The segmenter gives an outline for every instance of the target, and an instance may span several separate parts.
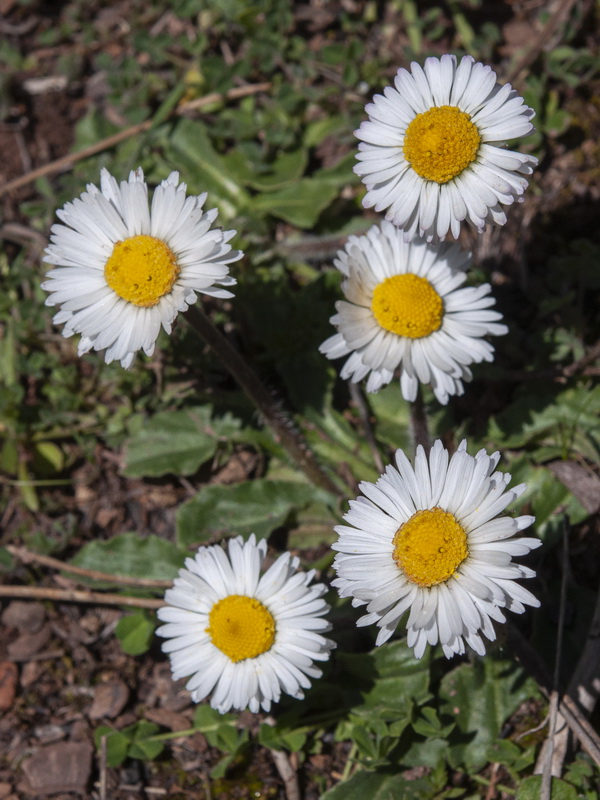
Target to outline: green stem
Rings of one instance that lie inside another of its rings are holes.
[[[431,443],[428,430],[428,424],[423,399],[421,385],[419,384],[415,401],[410,403],[410,420],[413,443],[416,450],[418,445],[422,445],[427,455],[431,447]]]
[[[230,372],[259,411],[266,423],[272,428],[276,439],[286,450],[292,459],[313,484],[339,497],[344,495],[318,463],[314,454],[300,433],[295,429],[292,421],[271,394],[263,385],[256,374],[249,365],[218,330],[198,306],[192,306],[184,315],[192,327],[205,341]]]

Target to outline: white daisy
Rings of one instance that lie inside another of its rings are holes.
[[[179,174],[174,172],[156,188],[149,209],[148,188],[141,169],[131,171],[128,182],[119,183],[103,168],[100,190],[91,183],[80,197],[66,204],[57,214],[64,224],[55,224],[44,261],[59,267],[50,271],[41,287],[50,293],[45,305],[62,307],[53,319],[56,324],[66,323],[62,334],[67,337],[80,332],[79,355],[95,350],[105,350],[106,363],[118,359],[126,369],[130,366],[138,349],[152,355],[161,325],[168,334],[177,315],[195,301],[197,291],[223,299],[233,295],[224,288],[236,283],[228,274],[228,264],[242,257],[242,252],[232,250],[228,242],[236,232],[211,228],[218,210],[203,211],[206,194],[186,197],[186,183],[179,184]]]
[[[340,539],[331,547],[339,552],[333,565],[339,575],[333,582],[342,597],[353,596],[353,606],[367,605],[367,614],[358,620],[359,627],[374,623],[380,628],[377,645],[389,640],[404,612],[411,610],[407,622],[407,642],[419,659],[428,644],[440,643],[446,656],[465,653],[465,642],[482,656],[486,651],[480,632],[493,641],[496,635],[491,621],[505,622],[502,607],[521,614],[525,604],[538,607],[538,600],[514,580],[536,575],[530,568],[512,563],[512,557],[525,555],[542,543],[537,538],[510,538],[533,523],[533,516],[498,516],[525,490],[525,484],[507,490],[511,475],[494,471],[500,457],[498,452],[489,457],[483,449],[474,457],[467,454],[465,440],[451,458],[438,439],[427,458],[422,447],[418,447],[414,469],[400,449],[396,454],[396,468],[390,465],[375,484],[364,482],[359,485],[365,496],[359,496],[343,519],[349,524],[336,527]]]
[[[529,134],[534,129],[530,121],[535,115],[508,83],[500,87],[492,69],[465,55],[458,65],[455,55],[445,55],[440,58],[427,58],[423,68],[413,61],[410,71],[399,69],[392,87],[387,87],[365,109],[370,118],[354,133],[361,141],[355,172],[360,175],[368,190],[362,204],[379,212],[387,209],[386,218],[404,230],[407,240],[417,233],[430,239],[436,236],[442,239],[450,232],[457,239],[462,220],[469,220],[481,233],[488,221],[504,225],[507,217],[501,207],[521,200],[529,181],[523,176],[530,175],[538,159],[501,147],[504,141]]]
[[[500,313],[489,308],[495,303],[489,284],[462,288],[470,262],[470,255],[460,250],[457,244],[430,244],[419,238],[407,243],[398,229],[385,220],[380,226],[373,226],[365,236],[351,236],[334,263],[344,276],[342,289],[348,301],[337,301],[337,313],[330,320],[339,332],[322,343],[319,350],[332,360],[350,354],[341,371],[342,378],[357,382],[368,375],[367,391],[375,392],[392,380],[395,371],[399,366],[402,395],[411,402],[415,399],[419,382],[431,385],[439,403],[446,404],[450,395],[463,395],[463,382],[473,379],[468,364],[493,360],[494,347],[481,337],[488,335],[501,335],[507,332]]]
[[[194,559],[188,558],[173,586],[164,596],[168,605],[158,610],[158,616],[165,624],[157,630],[157,634],[168,639],[161,647],[170,657],[174,680],[191,675],[186,687],[196,703],[212,692],[211,706],[224,714],[231,708],[269,711],[272,702],[278,702],[282,691],[300,700],[311,679],[318,678],[323,673],[312,662],[327,660],[334,643],[320,635],[331,627],[322,617],[330,608],[322,598],[327,589],[323,584],[310,585],[315,572],[296,571],[300,560],[289,553],[282,554],[261,577],[260,572],[268,547],[265,538],[257,543],[253,534],[245,543],[241,537],[229,540],[228,555],[219,545],[200,548]]]

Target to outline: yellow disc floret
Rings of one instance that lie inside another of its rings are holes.
[[[425,588],[445,582],[454,575],[460,565],[468,555],[467,536],[466,532],[451,513],[437,507],[417,512],[397,530],[393,540],[393,557],[395,562],[411,582]]]
[[[431,107],[428,111],[417,115],[408,126],[405,134],[403,150],[406,159],[417,174],[426,180],[442,184],[454,179],[475,160],[479,149],[481,138],[476,126],[471,120],[470,115],[453,106]]]
[[[209,626],[206,630],[213,644],[235,663],[250,658],[255,658],[270,649],[274,642],[276,628],[274,618],[267,608],[256,598],[238,595],[230,595],[217,602],[212,608],[209,615]]]
[[[162,240],[146,235],[137,235],[115,243],[113,251],[104,268],[104,274],[107,284],[123,299],[139,307],[150,307],[156,305],[162,296],[170,292],[179,274],[179,269],[174,253]]]
[[[398,335],[414,339],[427,336],[441,327],[444,312],[443,301],[429,281],[412,273],[391,276],[375,287],[371,303],[371,309],[378,323],[386,330]]]

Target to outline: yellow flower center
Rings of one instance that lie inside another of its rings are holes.
[[[476,159],[481,140],[479,132],[475,124],[471,122],[470,115],[453,106],[442,106],[431,108],[415,117],[406,130],[403,149],[404,156],[417,174],[426,180],[442,184],[456,177]]]
[[[162,241],[149,235],[137,235],[115,243],[113,251],[104,268],[104,274],[107,284],[123,299],[139,307],[150,307],[156,305],[162,296],[170,292],[179,274],[179,269],[174,252]]]
[[[454,575],[457,569],[469,554],[467,543],[467,533],[452,514],[438,507],[417,512],[397,530],[393,540],[394,547],[393,556],[395,562],[411,582],[426,588],[445,582]]]
[[[411,273],[405,273],[388,278],[375,287],[371,303],[371,309],[378,323],[386,330],[398,335],[414,339],[427,336],[441,327],[444,309],[442,299],[428,280]]]
[[[209,626],[206,630],[213,644],[235,663],[250,658],[255,658],[270,649],[275,639],[275,622],[271,613],[258,599],[247,596],[229,595],[215,604],[209,613]]]

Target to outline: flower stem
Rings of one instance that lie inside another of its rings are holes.
[[[272,428],[276,439],[285,449],[293,460],[313,484],[339,497],[344,496],[342,492],[318,463],[314,454],[302,436],[294,427],[294,423],[271,394],[263,385],[254,371],[239,353],[230,344],[198,306],[192,306],[184,315],[191,326],[204,340],[225,366],[257,408],[266,423]]]
[[[410,408],[410,420],[413,442],[415,449],[421,444],[428,455],[431,445],[428,429],[428,424],[423,399],[421,386],[419,383],[415,400],[409,404]]]

